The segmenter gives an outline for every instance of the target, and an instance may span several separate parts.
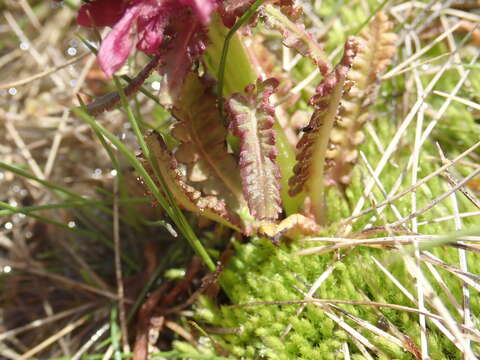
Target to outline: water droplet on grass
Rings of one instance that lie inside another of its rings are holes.
[[[73,48],[75,47],[70,47],[69,49],[68,47],[67,53],[68,55],[73,56],[77,54],[77,49]]]

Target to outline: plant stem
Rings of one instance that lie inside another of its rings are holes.
[[[125,146],[115,135],[110,132],[97,122],[83,110],[77,108],[72,110],[74,114],[85,120],[94,130],[98,131],[104,136],[122,153],[144,181],[149,190],[157,201],[165,210],[169,216],[174,222],[197,254],[205,263],[209,270],[214,271],[216,267],[205,249],[197,237],[174,201],[170,204],[161,192],[153,180],[132,151]]]
[[[220,60],[217,79],[218,79],[218,91],[219,105],[220,111],[223,118],[223,96],[224,78],[227,59],[227,55],[229,50],[230,43],[233,37],[236,33],[238,29],[249,21],[256,11],[266,0],[256,0],[250,7],[238,20],[228,32],[224,39]],[[250,68],[256,76],[255,71],[249,66],[245,66],[245,68]],[[248,59],[248,58],[244,51],[244,58]],[[241,62],[242,58],[237,62]],[[245,76],[247,74],[241,74]]]

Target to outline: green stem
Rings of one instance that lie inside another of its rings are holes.
[[[111,201],[107,200],[90,200],[87,199],[83,200],[71,201],[67,201],[60,203],[55,203],[43,205],[31,206],[19,208],[14,208],[17,210],[0,210],[0,217],[5,216],[11,215],[17,213],[28,213],[45,210],[58,209],[78,208],[83,207],[100,204],[105,205],[111,204]],[[146,199],[135,199],[131,199],[119,200],[119,203],[126,204],[136,204],[146,203],[150,202]]]
[[[119,162],[115,155],[114,151],[111,147],[106,141],[104,137],[99,132],[94,130],[94,131],[102,146],[104,148],[108,155],[116,172],[116,177],[118,180],[121,201],[129,197],[128,196],[123,179],[123,175],[121,167]],[[132,207],[125,207],[128,215],[125,220],[123,216],[120,218],[125,221],[125,222],[139,230],[138,224],[134,215]],[[79,95],[78,98],[79,102],[82,107],[86,106]]]
[[[39,178],[16,166],[11,165],[0,161],[0,168],[11,172],[19,176],[29,179],[38,183],[44,186],[49,189],[62,199],[70,198],[78,200],[84,200],[84,197],[61,186]],[[94,204],[102,211],[106,213],[111,215],[112,213],[111,209],[108,208],[99,203],[100,204]]]
[[[11,172],[22,177],[32,180],[50,189],[56,193],[61,193],[75,199],[79,200],[83,200],[82,196],[71,191],[59,185],[40,179],[18,167],[2,162],[0,162],[0,168]],[[59,196],[63,198],[60,194]]]
[[[248,20],[253,16],[256,11],[266,0],[257,0],[238,20],[228,32],[224,39],[223,46],[221,54],[219,67],[218,72],[218,89],[219,107],[223,119],[223,92],[225,71],[227,60],[227,56],[232,38],[240,27],[247,23]]]
[[[204,261],[208,268],[212,271],[216,269],[215,265],[208,254],[206,250],[198,239],[183,215],[174,201],[172,205],[165,198],[153,180],[132,151],[125,146],[117,137],[102,126],[84,111],[78,108],[72,110],[74,114],[85,120],[94,130],[98,131],[104,136],[124,155],[128,162],[132,165],[139,175],[144,181],[146,185],[154,197],[165,210],[169,216],[174,222],[200,258]]]
[[[30,209],[14,207],[7,203],[0,201],[0,209],[5,209],[1,212],[5,211],[11,213],[20,213],[48,224],[51,224],[60,228],[90,237],[92,239],[101,241],[103,244],[112,249],[113,245],[108,239],[98,232],[94,232],[76,227],[71,227],[66,224],[53,219],[48,218],[34,214]],[[136,265],[134,261],[124,254],[122,254],[122,258],[131,269],[138,270],[138,266]]]
[[[161,186],[163,194],[165,194],[169,205],[164,207],[171,218],[176,224],[185,237],[197,254],[204,262],[211,271],[215,271],[216,267],[202,244],[199,240],[182,212],[179,208],[175,198],[173,196],[169,190],[159,170],[146,143],[137,120],[127,102],[125,94],[120,84],[116,78],[115,82],[120,95],[122,105],[127,112],[128,117],[141,148],[141,149]]]

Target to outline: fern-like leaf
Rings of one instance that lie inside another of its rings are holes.
[[[258,220],[276,220],[281,211],[280,202],[280,171],[275,161],[277,154],[275,143],[275,131],[273,130],[275,110],[268,100],[278,85],[278,81],[273,78],[264,81],[258,80],[256,86],[252,84],[246,87],[244,94],[237,93],[231,96],[226,102],[226,108],[231,119],[230,124],[233,131],[240,139],[240,158],[239,163],[244,196],[247,200],[251,215]]]
[[[324,184],[324,163],[330,134],[337,116],[343,94],[347,89],[345,81],[350,68],[358,50],[358,43],[353,37],[346,40],[343,57],[341,61],[332,72],[327,75],[320,84],[310,102],[315,108],[308,126],[308,131],[304,133],[297,146],[298,151],[297,158],[297,163],[294,168],[294,175],[289,181],[290,188],[289,193],[293,196],[305,190],[311,201],[311,209],[317,221],[323,224],[325,215],[323,194]]]
[[[149,149],[152,153],[157,167],[169,190],[182,208],[206,217],[217,222],[221,223],[238,230],[239,221],[237,216],[230,212],[225,201],[213,195],[204,194],[189,183],[185,175],[185,171],[168,148],[159,133],[152,133],[146,137],[146,142]],[[149,172],[152,177],[155,178],[155,174],[149,166],[147,160],[141,157],[142,162]]]
[[[396,36],[391,30],[393,26],[384,13],[378,12],[367,28],[362,31],[359,38],[359,49],[346,80],[352,82],[352,89],[343,97],[339,120],[335,122],[330,139],[330,145],[326,155],[328,168],[326,175],[326,184],[337,184],[343,187],[350,183],[352,169],[358,158],[358,147],[364,140],[362,128],[369,117],[368,107],[374,102],[379,84],[378,75],[385,70],[395,52],[395,44]]]
[[[306,31],[305,27],[299,20],[301,13],[301,9],[294,7],[294,0],[286,0],[281,2],[280,8],[271,4],[266,5],[263,10],[263,14],[265,18],[267,26],[280,32],[283,38],[283,42],[285,46],[292,48],[296,50],[303,55],[309,57],[319,68],[322,74],[328,73],[329,69],[328,61],[327,57],[319,43]]]
[[[172,110],[174,117],[179,121],[172,130],[172,134],[180,143],[174,154],[176,160],[186,168],[186,179],[189,184],[206,196],[211,195],[225,202],[226,207],[232,216],[246,209],[247,205],[242,193],[241,181],[238,167],[233,156],[227,152],[226,143],[227,132],[222,121],[216,105],[216,96],[212,93],[212,89],[194,74],[190,73],[187,77],[182,90]]]

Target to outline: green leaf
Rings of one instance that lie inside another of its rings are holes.
[[[258,80],[256,86],[252,84],[246,87],[244,94],[236,93],[226,101],[226,108],[231,119],[230,125],[235,135],[239,136],[241,149],[239,163],[243,189],[243,193],[248,202],[250,213],[258,220],[276,220],[281,211],[280,202],[280,171],[276,163],[277,151],[275,145],[275,131],[273,130],[275,110],[268,100],[278,85],[278,81],[274,78],[263,81]]]
[[[346,41],[343,58],[333,71],[324,78],[310,102],[315,108],[306,132],[305,132],[297,145],[297,163],[294,168],[294,176],[289,180],[290,188],[290,194],[293,196],[303,191],[311,198],[311,209],[318,223],[324,223],[325,213],[325,207],[323,195],[324,191],[324,179],[325,159],[331,132],[338,113],[343,94],[345,90],[345,82],[347,75],[357,51],[358,43],[355,39],[350,38]]]

